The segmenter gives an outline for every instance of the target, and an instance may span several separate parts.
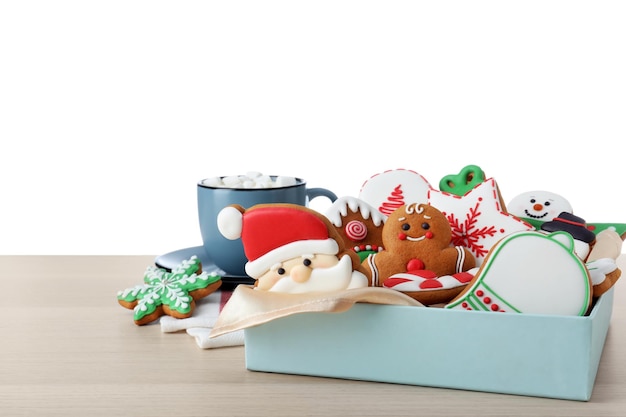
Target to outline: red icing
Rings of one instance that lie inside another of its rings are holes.
[[[398,239],[401,240],[406,240],[407,236],[407,235],[403,233],[399,233],[398,235]]]
[[[408,272],[410,272],[418,270],[424,270],[425,266],[422,260],[418,259],[411,259],[407,264],[406,268]]]
[[[428,239],[432,239],[434,235],[433,234],[432,232],[428,231],[425,235],[426,238]]]
[[[404,200],[403,193],[401,187],[401,183],[394,188],[391,194],[387,199],[387,202],[383,202],[379,208],[380,212],[388,216],[390,214],[396,209],[404,204]]]
[[[471,273],[465,272],[459,272],[461,273],[456,273],[452,275],[458,281],[462,283],[467,283],[471,281],[474,277]]]
[[[439,277],[434,273],[435,272],[428,270],[423,269],[419,270],[413,270],[408,272],[411,274],[426,279],[435,279]]]
[[[491,304],[491,310],[493,311],[497,311],[499,310],[499,306],[497,304],[493,304],[492,306]]]
[[[407,282],[408,282],[412,281],[410,279],[393,277],[385,280],[383,285],[388,288],[392,288],[397,285]]]
[[[293,242],[302,240],[302,235],[312,240],[324,240],[329,239],[328,227],[321,219],[309,212],[302,210],[295,210],[291,207],[271,206],[246,211],[243,217],[244,226],[241,239],[246,242],[244,249],[247,258],[252,261],[273,250]],[[276,230],[281,230],[277,235]]]
[[[428,279],[419,284],[420,288],[424,289],[428,289],[439,288],[443,287],[439,280],[432,278],[434,279]]]

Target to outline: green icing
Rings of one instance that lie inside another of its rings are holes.
[[[189,259],[184,261],[170,272],[153,266],[148,267],[144,275],[144,283],[118,292],[117,299],[130,303],[137,302],[134,308],[134,319],[137,321],[152,313],[161,306],[166,306],[171,310],[186,314],[190,312],[192,299],[189,293],[206,287],[220,280],[221,276],[204,272],[197,274],[201,264],[197,256],[193,256]]]
[[[485,175],[482,169],[476,165],[467,165],[457,174],[447,175],[440,180],[439,185],[440,190],[454,195],[463,196],[470,191],[476,186],[485,181]]]
[[[616,231],[616,233],[624,239],[626,236],[626,224],[620,223],[586,223],[589,230],[593,231],[596,235],[600,232],[607,229],[612,229]]]

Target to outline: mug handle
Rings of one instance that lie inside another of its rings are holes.
[[[331,202],[335,202],[338,198],[335,193],[327,189],[323,188],[308,188],[306,192],[307,194],[307,199],[308,199],[307,203],[314,199],[318,197],[324,197],[328,198]]]

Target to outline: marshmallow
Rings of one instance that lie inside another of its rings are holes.
[[[277,176],[275,181],[271,176],[255,171],[248,171],[245,175],[218,177],[213,177],[205,179],[201,182],[205,185],[212,187],[232,188],[255,189],[277,188],[296,185],[297,181],[295,177],[281,176]]]

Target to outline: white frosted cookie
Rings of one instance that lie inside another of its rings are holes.
[[[384,215],[388,216],[393,210],[405,204],[420,203],[426,203],[428,191],[431,187],[430,183],[420,174],[414,171],[406,169],[393,169],[375,175],[368,179],[362,186],[358,197],[379,211]]]
[[[547,234],[536,231],[525,231],[514,233],[504,238],[493,247],[474,279],[463,292],[444,307],[451,309],[542,314],[551,315],[573,315],[580,316],[586,314],[591,303],[592,285],[587,268],[580,258],[575,254],[573,238],[567,232],[558,232]]]
[[[477,266],[479,266],[493,245],[502,238],[514,232],[528,230],[535,230],[534,226],[509,213],[503,203],[500,194],[496,181],[492,178],[479,184],[466,194],[461,196],[433,189],[428,192],[428,203],[441,211],[446,217],[452,229],[452,245],[466,247],[475,256]]]

